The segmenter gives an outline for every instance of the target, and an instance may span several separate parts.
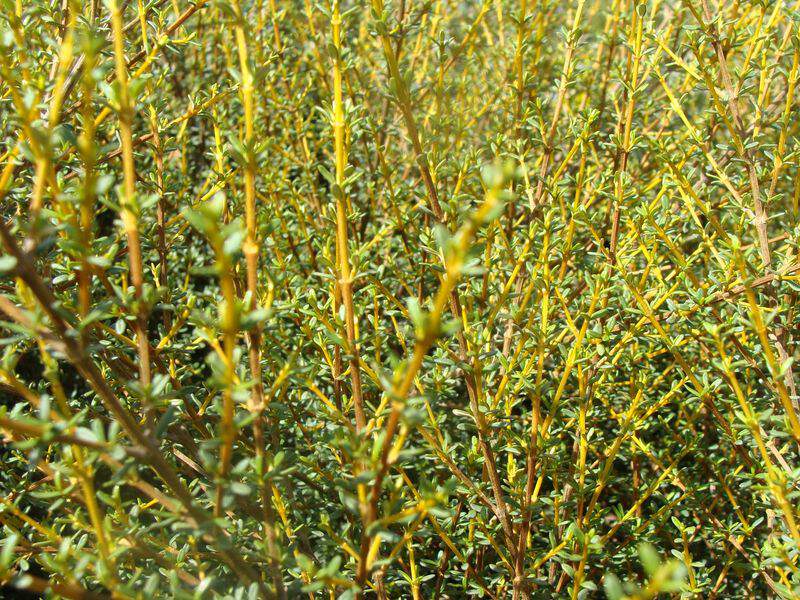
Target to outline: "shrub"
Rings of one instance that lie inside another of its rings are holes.
[[[338,3],[261,0],[2,0],[0,15],[0,320],[1,542],[0,573],[3,594],[72,598],[505,598],[798,597],[800,409],[793,366],[798,321],[798,68],[800,57],[796,2],[772,1],[651,0]]]

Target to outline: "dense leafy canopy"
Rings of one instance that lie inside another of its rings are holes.
[[[798,3],[793,0],[406,0],[314,5],[308,0],[0,0],[0,528],[0,593],[71,598],[505,598],[798,597],[800,400],[797,394],[800,161],[797,83],[800,58]]]

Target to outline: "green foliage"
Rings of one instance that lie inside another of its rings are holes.
[[[27,592],[50,598],[611,598],[797,598],[800,554],[800,399],[797,393],[800,189],[798,4],[792,1],[632,0],[434,0],[313,5],[309,0],[0,0],[0,597]]]

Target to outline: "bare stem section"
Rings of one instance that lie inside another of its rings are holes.
[[[254,77],[249,53],[247,19],[239,2],[235,0],[233,5],[236,17],[236,42],[241,73],[240,92],[244,109],[244,133],[241,141],[245,151],[244,180],[246,236],[242,245],[242,252],[246,261],[247,299],[244,307],[252,312],[258,307],[260,295],[259,286],[259,255],[260,251],[255,187],[257,170],[254,131]],[[247,334],[250,373],[253,380],[249,406],[253,421],[256,472],[259,479],[258,485],[263,524],[263,533],[273,588],[277,596],[282,598],[286,595],[280,570],[270,486],[267,478],[266,442],[264,432],[266,406],[264,392],[261,359],[262,336],[259,322]],[[226,421],[232,426],[233,410],[232,403],[226,406]]]
[[[359,353],[354,312],[352,286],[354,273],[350,265],[348,231],[348,203],[345,190],[346,184],[347,151],[346,144],[346,125],[343,105],[342,80],[343,67],[341,38],[342,20],[339,0],[334,0],[331,18],[331,33],[333,48],[333,117],[335,182],[333,191],[336,204],[336,241],[337,275],[339,291],[344,308],[346,333],[350,358],[349,364],[356,429],[360,431],[365,427],[366,423],[362,390]]]
[[[144,277],[136,194],[136,169],[134,161],[132,125],[134,116],[134,106],[130,94],[127,67],[125,56],[125,41],[120,7],[116,0],[110,0],[108,4],[111,16],[117,87],[117,109],[119,120],[119,133],[121,148],[123,179],[120,197],[120,215],[127,239],[130,276],[134,291],[134,301],[137,305],[134,329],[137,343],[139,378],[144,389],[151,384],[151,374],[149,344],[147,332],[147,309],[143,295]]]

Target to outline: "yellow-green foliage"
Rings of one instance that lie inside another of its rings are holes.
[[[0,596],[70,598],[514,598],[796,598],[800,593],[800,399],[797,394],[800,158],[797,80],[800,61],[800,1],[784,0],[378,0],[314,5],[310,0],[0,0]]]

